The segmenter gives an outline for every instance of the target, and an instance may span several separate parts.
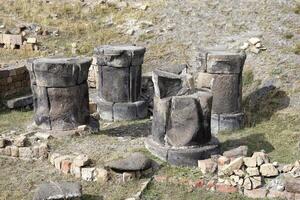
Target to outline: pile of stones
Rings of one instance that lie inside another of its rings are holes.
[[[114,175],[120,178],[121,182],[127,182],[134,179],[138,179],[151,173],[152,173],[153,167],[154,162],[150,159],[140,153],[134,153],[127,157],[122,159],[112,161],[106,164],[105,167],[98,167],[94,165],[92,161],[88,156],[83,154],[73,155],[62,155],[58,153],[51,153],[49,157],[50,163],[63,174],[70,174],[75,177],[85,181],[96,181],[101,183],[105,183]]]
[[[249,49],[250,51],[251,52],[257,54],[261,52],[261,51],[265,51],[266,49],[263,45],[260,39],[256,37],[252,37],[254,38],[251,38],[240,47],[240,49],[245,50]]]
[[[300,197],[300,183],[299,179],[300,175],[300,160],[295,162],[294,164],[288,164],[286,165],[275,162],[271,163],[268,155],[264,152],[254,152],[251,157],[247,157],[247,147],[241,146],[239,148],[224,152],[223,155],[215,156],[209,159],[198,161],[198,165],[203,174],[209,174],[214,176],[211,178],[216,180],[216,191],[235,192],[239,191],[248,197],[257,198],[284,198],[290,196],[295,196],[297,200]]]
[[[12,34],[0,34],[0,47],[7,49],[21,49],[33,51],[33,50],[38,51],[37,38],[31,37],[25,38],[21,35],[17,34],[18,35]]]
[[[79,178],[86,181],[94,181],[105,182],[109,179],[109,175],[108,171],[103,168],[100,168],[92,167],[92,162],[90,158],[86,155],[82,154],[76,155],[62,155],[58,153],[51,153],[49,157],[49,160],[52,165],[62,173],[65,174],[70,174],[77,178]]]
[[[6,156],[13,157],[17,158],[18,157],[22,159],[30,160],[37,159],[46,159],[48,156],[49,149],[47,143],[39,141],[34,141],[30,140],[30,138],[25,135],[18,135],[20,136],[12,137],[0,137],[0,156]]]

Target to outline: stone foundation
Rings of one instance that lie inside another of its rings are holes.
[[[88,71],[91,63],[91,59],[85,58],[41,58],[29,62],[27,67],[30,73],[31,79],[31,84],[33,95],[34,111],[35,113],[34,120],[37,126],[43,129],[50,130],[63,130],[61,131],[77,129],[78,126],[86,124],[89,122],[89,101],[87,79]]]
[[[30,79],[28,71],[26,68],[26,63],[24,62],[25,63],[20,63],[3,65],[0,69],[0,98],[6,99],[9,98],[13,97],[18,96],[21,94],[28,93],[26,94],[31,93],[30,88]]]
[[[141,90],[141,68],[145,51],[145,48],[133,46],[101,46],[95,49],[95,56],[97,60],[97,77],[98,103],[98,110],[101,118],[105,120],[112,121],[128,120],[141,119],[147,117],[147,106],[145,102],[141,100],[140,94]]]

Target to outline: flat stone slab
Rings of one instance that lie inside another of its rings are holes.
[[[207,159],[211,157],[211,155],[216,155],[220,153],[219,145],[219,141],[215,138],[213,137],[209,143],[203,145],[186,147],[178,148],[170,147],[161,145],[160,143],[156,142],[152,139],[152,135],[145,140],[145,145],[148,150],[154,155],[163,160],[173,165],[180,166],[197,166],[198,164],[198,160],[202,160]]]
[[[139,171],[146,170],[152,167],[152,160],[147,157],[143,154],[138,152],[136,152],[125,158],[118,160],[116,160],[106,164],[106,167],[108,167],[116,171]]]
[[[79,183],[67,182],[52,182],[48,183],[44,183],[38,186],[38,187],[34,195],[33,200],[77,200],[81,199],[82,195],[82,187]]]
[[[31,79],[31,83],[39,86],[48,87],[69,87],[82,84],[86,82],[87,80],[89,70],[92,60],[91,58],[80,57],[64,58],[54,58],[51,57],[47,58],[41,58],[29,61],[27,65],[27,69],[29,70]]]
[[[27,95],[25,96],[24,96],[8,100],[7,99],[6,105],[8,108],[13,109],[23,108],[27,106],[32,106],[33,104],[33,99],[32,95]]]

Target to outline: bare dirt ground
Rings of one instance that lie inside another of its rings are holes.
[[[280,0],[276,1],[260,0],[232,1],[191,0],[185,1],[178,0],[128,1],[128,7],[118,1],[113,4],[90,0],[83,2],[75,0],[69,1],[34,1],[12,0],[8,1],[0,0],[0,25],[4,24],[9,29],[21,23],[36,24],[48,29],[59,29],[59,36],[37,36],[41,46],[39,52],[25,52],[0,49],[0,62],[5,62],[39,56],[56,55],[72,55],[71,46],[75,41],[78,45],[78,55],[92,55],[92,50],[95,45],[118,43],[133,43],[148,47],[143,68],[145,73],[157,67],[178,63],[187,63],[191,65],[196,49],[202,47],[225,48],[238,48],[251,37],[259,37],[267,50],[257,54],[247,51],[247,58],[243,76],[244,106],[247,117],[247,127],[243,130],[232,133],[224,133],[219,136],[224,150],[243,144],[249,145],[250,151],[266,150],[275,161],[286,163],[292,162],[300,157],[299,145],[300,135],[300,72],[299,41],[300,35],[299,0]],[[88,136],[50,141],[51,150],[63,153],[77,152],[88,154],[96,164],[101,166],[106,162],[136,151],[142,151],[151,156],[144,147],[143,141],[150,132],[151,119],[126,123],[102,123],[100,133]],[[35,187],[44,181],[55,180],[76,180],[73,178],[60,174],[46,161],[38,161],[30,162],[0,157],[0,200],[32,199]],[[191,191],[189,188],[168,183],[164,184],[153,182],[141,198],[146,199],[248,199],[237,194],[226,195],[197,190]],[[104,185],[82,181],[84,195],[84,199],[125,199],[136,193],[142,180],[123,184],[116,179]],[[0,134],[15,130],[21,134],[32,118],[32,112],[0,111]],[[174,168],[158,160],[163,165],[157,174],[185,177],[196,179],[202,177],[198,169]],[[147,9],[136,7],[138,3],[149,5]]]

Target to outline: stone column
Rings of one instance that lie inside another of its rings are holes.
[[[221,131],[232,131],[243,127],[244,119],[244,115],[242,111],[242,72],[244,63],[246,58],[245,54],[241,52],[219,51],[204,51],[199,54],[199,68],[195,78],[196,88],[211,88],[213,93],[212,115],[211,122],[212,133],[216,134]]]
[[[108,121],[131,120],[145,118],[148,114],[146,102],[140,100],[142,67],[145,50],[145,47],[129,46],[115,46],[106,45],[95,48],[94,55],[97,59],[98,73],[97,83],[98,97],[98,110],[101,118]]]
[[[188,74],[177,74],[159,70],[155,70],[153,73],[153,80],[155,92],[152,128],[152,134],[145,142],[146,148],[152,153],[162,159],[174,165],[193,166],[197,166],[198,160],[209,158],[210,156],[219,152],[218,143],[216,139],[211,137],[210,126],[210,121],[212,102],[212,95],[209,89],[194,90],[190,87]]]
[[[52,130],[59,130],[63,131],[77,129],[78,126],[87,124],[89,120],[89,112],[88,101],[89,103],[87,80],[89,68],[91,64],[91,59],[87,58],[40,58],[28,62],[27,68],[30,72],[31,84],[33,94],[34,110],[35,115],[34,120],[37,126],[43,129]]]

